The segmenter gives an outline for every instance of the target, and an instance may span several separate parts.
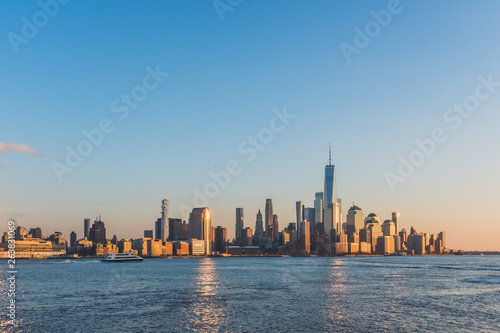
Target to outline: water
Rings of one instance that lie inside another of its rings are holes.
[[[419,332],[423,331],[466,332],[500,332],[500,256],[445,256],[441,257],[373,257],[351,258],[215,258],[193,259],[147,259],[142,263],[105,264],[95,260],[68,260],[18,261],[17,328],[6,326],[6,261],[1,262],[1,330],[11,332],[212,332],[216,331],[229,332]]]

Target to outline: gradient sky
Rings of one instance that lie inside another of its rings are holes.
[[[228,227],[228,235],[234,237],[235,207],[245,207],[245,225],[254,229],[257,209],[264,209],[266,198],[272,198],[281,228],[295,220],[295,201],[300,200],[312,207],[315,192],[323,190],[324,165],[328,163],[328,143],[332,141],[339,196],[343,199],[343,218],[353,201],[367,214],[374,211],[384,221],[395,210],[401,213],[401,226],[435,234],[446,229],[448,248],[499,250],[500,221],[495,209],[500,198],[499,154],[500,87],[456,130],[443,120],[444,112],[473,94],[481,76],[500,81],[500,2],[484,1],[479,5],[471,1],[401,1],[401,12],[392,16],[391,20],[348,64],[339,46],[342,42],[354,44],[355,26],[363,29],[373,18],[369,12],[387,9],[389,1],[243,1],[220,19],[212,1],[70,1],[15,52],[8,37],[10,33],[22,35],[23,17],[30,21],[41,9],[36,1],[2,1],[0,5],[0,218],[5,226],[10,217],[26,228],[40,226],[46,235],[60,230],[68,237],[72,230],[83,236],[83,220],[101,214],[110,238],[141,238],[144,229],[153,229],[163,197],[171,200],[171,217],[185,218],[178,206],[192,203],[194,187],[201,189],[211,180],[208,173],[223,170],[228,161],[237,160],[243,169],[208,205],[212,212],[212,224]],[[64,162],[67,146],[75,147],[84,137],[81,131],[96,128],[104,117],[112,120],[116,128],[60,183],[52,168],[53,161]],[[399,155],[407,158],[416,147],[414,140],[429,138],[434,128],[442,128],[448,136],[413,174],[391,191],[384,177],[385,171],[397,172]],[[147,68],[158,66],[170,75],[122,121],[110,108],[113,101],[142,83]],[[268,126],[274,111],[285,108],[296,117],[249,163],[238,151],[238,145]]]

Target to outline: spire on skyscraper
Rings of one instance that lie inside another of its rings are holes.
[[[329,144],[329,166],[333,165],[332,164],[331,153],[331,141]]]

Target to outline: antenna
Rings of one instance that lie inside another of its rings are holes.
[[[329,144],[329,163],[330,167],[332,165],[331,152],[331,141]]]

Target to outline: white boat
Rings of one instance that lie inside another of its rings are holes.
[[[112,253],[114,254],[106,254],[102,257],[101,261],[104,262],[142,262],[143,258],[137,255],[134,255],[130,253],[124,253],[118,254]]]

